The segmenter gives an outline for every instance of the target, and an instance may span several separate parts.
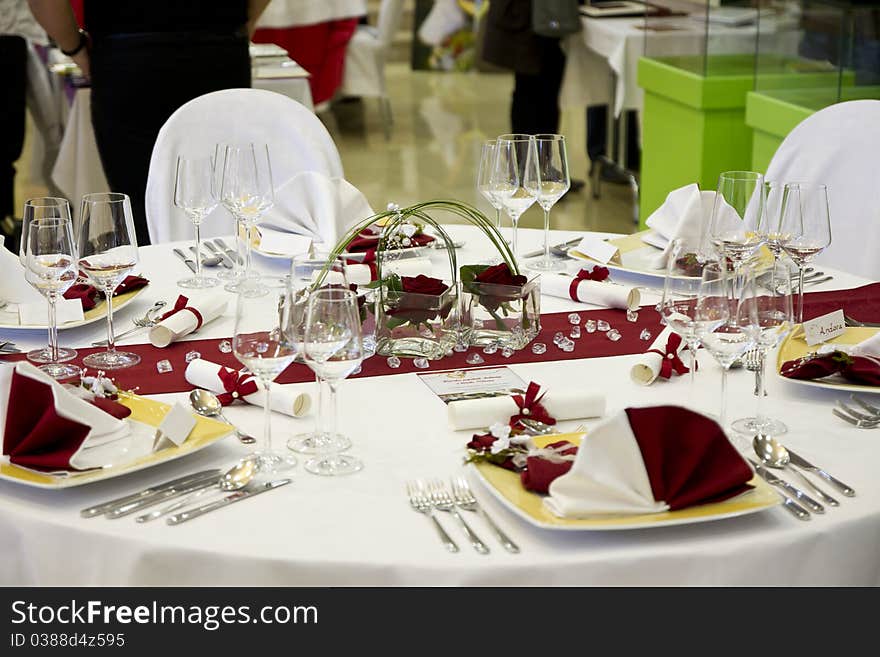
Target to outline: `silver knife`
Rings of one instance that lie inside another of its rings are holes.
[[[207,494],[222,492],[219,487],[206,487],[188,494],[173,503],[134,518],[137,523],[142,523],[149,522],[190,505],[196,499]]]
[[[229,269],[233,268],[233,263],[232,261],[225,252],[210,241],[206,239],[205,244],[207,249],[221,258],[221,263],[225,268]]]
[[[239,264],[243,264],[242,258],[239,255],[235,250],[230,248],[219,238],[215,238],[214,242],[218,246],[226,253],[233,262],[237,262]]]
[[[812,516],[807,510],[791,498],[784,494],[782,494],[783,504],[784,508],[794,515],[798,519],[806,521],[811,520]],[[765,470],[765,474],[762,473],[756,469],[758,475],[765,479],[768,483],[772,483],[764,475],[769,474]],[[776,478],[775,476],[771,475],[771,478]]]
[[[193,273],[197,273],[197,266],[194,260],[190,258],[188,258],[186,254],[178,248],[173,248],[174,253],[178,255],[190,269]]]
[[[806,506],[807,508],[815,513],[824,514],[825,510],[824,506],[793,485],[768,471],[764,466],[749,458],[757,473],[768,483],[784,490]]]
[[[151,486],[143,490],[84,509],[80,512],[82,517],[86,518],[95,517],[102,515],[116,507],[145,498],[160,492],[179,485],[186,485],[205,478],[212,475],[217,476],[221,473],[221,469],[211,469],[189,474],[160,484]]]
[[[165,520],[168,525],[177,525],[210,512],[240,501],[291,483],[292,479],[283,479],[265,483],[261,485],[251,486],[231,494],[219,500],[185,511],[172,515]]]
[[[849,497],[855,496],[855,490],[834,477],[822,469],[814,465],[795,453],[790,449],[788,449],[791,464],[820,476],[840,490],[843,494]]]
[[[187,484],[168,489],[147,497],[118,507],[105,514],[108,519],[115,519],[126,516],[153,505],[168,500],[208,487],[213,486],[219,483],[221,475],[216,475]]]

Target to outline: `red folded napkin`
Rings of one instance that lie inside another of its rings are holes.
[[[839,374],[848,380],[862,385],[875,386],[880,385],[880,361],[872,357],[848,354],[841,351],[835,351],[824,354],[815,353],[799,359],[787,361],[780,366],[780,374],[785,377],[794,379],[809,380],[824,378],[835,374]]]
[[[97,303],[99,292],[94,286],[84,283],[80,283],[70,287],[63,295],[65,299],[79,299],[82,304],[83,310],[87,311],[95,307]],[[147,285],[150,281],[140,276],[130,275],[125,278],[119,285],[114,292],[113,297],[138,289]]]
[[[573,461],[557,461],[539,456],[528,456],[526,469],[520,473],[522,483],[525,488],[539,493],[546,494],[551,483],[557,478],[565,474],[571,469]],[[554,448],[562,455],[571,455],[576,454],[578,447],[565,440],[548,444],[546,448]]]

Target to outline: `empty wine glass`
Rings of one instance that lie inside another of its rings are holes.
[[[22,228],[20,240],[19,257],[22,266],[27,272],[27,248],[29,240],[29,227],[34,220],[47,219],[71,220],[71,213],[69,204],[66,199],[53,197],[40,197],[29,199],[25,203],[22,221]],[[77,355],[77,351],[59,346],[57,328],[50,325],[48,337],[48,346],[43,348],[30,351],[27,355],[28,360],[35,363],[59,363],[73,360]]]
[[[338,419],[337,390],[340,383],[358,368],[363,358],[357,297],[353,291],[340,288],[314,290],[310,296],[306,321],[304,349],[306,363],[327,384],[329,395],[329,422],[326,433],[322,427],[326,417],[320,408],[318,415],[318,433],[336,437]],[[354,456],[332,452],[317,455],[306,462],[305,469],[311,473],[331,476],[354,473],[362,469],[363,463]]]
[[[493,177],[497,146],[497,139],[483,141],[481,147],[481,151],[478,169],[477,184],[477,189],[481,194],[489,203],[495,211],[495,220],[496,228],[501,229],[501,214],[502,204],[496,193],[495,185],[495,181]]]
[[[123,193],[111,193],[86,194],[82,200],[80,226],[78,236],[79,268],[105,296],[107,307],[107,322],[108,346],[106,351],[93,353],[83,359],[84,365],[98,369],[118,369],[130,367],[140,362],[140,355],[128,352],[116,351],[113,324],[113,292],[138,263],[138,250],[129,197]]]
[[[297,462],[292,454],[279,452],[273,449],[271,430],[271,382],[294,361],[296,354],[296,347],[292,334],[290,320],[290,284],[284,279],[269,277],[258,281],[245,279],[241,282],[237,297],[233,346],[234,356],[259,379],[265,390],[264,423],[263,439],[250,456],[255,460],[258,471],[271,473],[285,471],[295,466]]]
[[[741,304],[753,304],[759,329],[756,338],[755,350],[759,356],[755,376],[756,414],[752,417],[742,418],[733,422],[732,427],[736,431],[749,435],[760,433],[771,435],[780,435],[787,432],[787,428],[781,421],[770,418],[763,414],[765,387],[766,360],[769,352],[791,331],[793,324],[792,261],[785,257],[781,257],[774,262],[770,270],[763,274],[764,288],[759,293],[757,286],[745,291]]]
[[[218,193],[214,159],[210,157],[188,158],[178,156],[174,192],[174,205],[182,209],[195,227],[196,276],[177,281],[177,285],[184,288],[202,289],[219,286],[219,279],[203,276],[200,231],[201,223],[218,206]]]
[[[789,183],[785,185],[778,233],[780,246],[799,267],[797,323],[803,323],[804,285],[804,270],[807,264],[832,243],[827,186],[819,184]]]
[[[712,215],[707,228],[707,236],[719,258],[728,258],[736,271],[758,250],[762,243],[760,228],[764,210],[764,179],[762,174],[748,171],[731,171],[720,174]]]
[[[661,305],[661,314],[667,326],[684,340],[690,352],[690,385],[693,392],[696,367],[696,352],[701,341],[697,333],[696,310],[699,293],[701,288],[703,264],[698,260],[698,242],[684,238],[678,238],[673,241],[670,249]]]
[[[535,139],[535,151],[538,175],[536,179],[527,177],[525,183],[528,189],[544,212],[544,251],[543,255],[529,261],[528,266],[533,269],[544,271],[562,271],[567,267],[564,259],[552,259],[550,253],[550,210],[556,203],[570,188],[570,180],[568,167],[565,137],[557,134],[536,134]]]
[[[759,236],[773,255],[775,260],[779,258],[782,253],[781,239],[782,235],[779,229],[785,185],[779,182],[765,180],[764,187],[764,209],[763,218],[757,231]]]
[[[27,265],[26,280],[48,300],[48,321],[50,340],[50,349],[57,353],[57,329],[56,302],[63,293],[74,284],[77,278],[77,257],[73,234],[72,222],[69,218],[40,217],[30,219],[27,243],[24,247]],[[40,365],[41,370],[56,379],[66,379],[80,375],[80,368],[70,364],[64,364],[56,360]]]
[[[232,267],[223,269],[217,273],[217,277],[225,281],[238,281],[244,274],[244,241],[239,238],[242,227],[238,218],[230,206],[231,199],[222,199],[222,184],[225,167],[226,148],[232,144],[222,143],[216,143],[214,149],[215,183],[218,190],[218,198],[221,205],[233,218],[233,236],[234,251],[226,252],[232,263]],[[220,244],[214,243],[218,248],[222,248]]]
[[[535,190],[539,180],[534,136],[523,134],[506,134],[498,137],[493,178],[496,195],[512,222],[511,246],[514,259],[518,258],[518,246],[517,235],[519,219],[525,211],[534,204],[536,197],[529,189]]]
[[[241,279],[258,276],[251,268],[252,245],[255,238],[255,228],[264,213],[270,209],[274,203],[274,190],[268,144],[249,144],[245,146],[226,145],[224,156],[221,189],[221,201],[238,221],[236,236],[237,240],[244,240],[245,263]],[[226,285],[225,289],[229,291],[237,291],[240,280]]]

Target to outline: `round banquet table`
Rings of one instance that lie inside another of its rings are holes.
[[[854,487],[859,493],[808,522],[798,521],[780,507],[748,516],[690,525],[625,531],[554,531],[534,528],[499,504],[461,463],[469,433],[449,430],[443,403],[410,372],[396,374],[389,368],[388,375],[350,380],[340,387],[341,427],[354,441],[352,452],[364,460],[365,470],[349,477],[323,478],[294,469],[292,485],[178,526],[157,522],[141,525],[131,519],[80,518],[79,509],[206,467],[227,467],[246,452],[232,435],[186,458],[117,478],[65,490],[44,490],[0,480],[0,584],[13,585],[603,585],[880,585],[880,481],[873,469],[880,460],[880,444],[875,433],[850,426],[830,414],[834,399],[845,393],[797,385],[769,376],[767,410],[790,426],[784,442]],[[605,392],[609,414],[631,405],[684,404],[710,414],[718,411],[721,369],[703,352],[693,392],[685,375],[644,387],[631,382],[629,372],[638,355],[510,365],[523,380],[534,380],[548,390],[571,388]],[[446,553],[427,519],[411,510],[403,487],[406,479],[444,478],[463,472],[470,477],[481,504],[521,547],[520,555],[504,552],[478,517],[467,517],[492,550],[486,557],[473,551],[447,515],[440,519],[462,548],[459,554]],[[165,244],[142,248],[140,271],[153,281],[144,293],[118,314],[120,331],[158,298],[174,299],[179,291],[173,282],[189,272]],[[750,415],[754,406],[753,373],[738,369],[730,375],[729,417]],[[476,262],[488,253],[472,227],[452,226],[449,233],[465,241],[458,263]],[[257,407],[237,405],[226,408],[229,419],[251,434],[261,431],[262,411]],[[105,324],[101,322],[60,332],[63,345],[82,346],[102,337]],[[312,427],[313,417],[295,419],[274,414],[275,441]],[[233,307],[224,316],[200,330],[199,338],[231,336]],[[0,331],[24,348],[43,343],[43,332]],[[543,311],[587,310],[590,306],[544,296]],[[834,280],[812,289],[850,288],[867,281],[834,271]],[[538,230],[523,230],[522,252],[538,247],[542,235]],[[285,273],[287,261],[256,257],[260,269]],[[161,401],[186,400],[186,393],[155,395]],[[554,230],[554,244],[577,234]],[[642,303],[655,303],[658,294],[645,289]],[[120,343],[146,342],[142,332]],[[561,429],[571,429],[581,422],[561,422]],[[431,363],[431,370],[443,369],[442,361]]]

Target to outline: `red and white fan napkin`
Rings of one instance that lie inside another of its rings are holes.
[[[551,512],[561,517],[576,518],[612,514],[644,514],[680,509],[699,504],[720,501],[750,490],[748,483],[753,475],[751,468],[730,443],[718,424],[705,416],[676,405],[624,409],[593,429],[582,441],[571,469],[551,483],[544,503]]]
[[[222,405],[228,405],[239,399],[264,408],[266,399],[265,388],[255,376],[247,372],[240,372],[203,359],[195,359],[188,364],[185,373],[186,380],[194,386],[205,389],[217,394]],[[293,384],[273,384],[271,388],[271,398],[272,410],[294,417],[301,417],[307,414],[311,407],[311,398],[309,394],[302,392]]]
[[[163,315],[161,321],[150,330],[149,338],[152,345],[159,348],[163,348],[185,336],[196,331],[206,324],[218,318],[225,312],[227,305],[227,300],[225,296],[214,293],[192,298],[180,295],[176,301],[173,308]]]
[[[130,424],[122,418],[128,410],[105,399],[102,408],[78,396],[27,362],[0,365],[0,425],[3,429],[3,458],[13,464],[32,469],[51,472],[89,469],[97,465],[85,454],[86,450],[102,446],[126,438],[130,432]],[[115,412],[121,417],[115,417],[101,408]]]

